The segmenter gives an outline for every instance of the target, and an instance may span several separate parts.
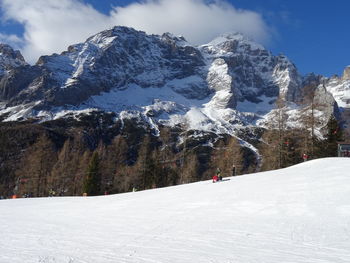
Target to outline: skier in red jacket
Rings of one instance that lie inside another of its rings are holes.
[[[306,162],[308,160],[309,156],[308,155],[304,153],[302,157],[304,162]]]

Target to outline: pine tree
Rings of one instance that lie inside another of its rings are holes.
[[[329,120],[327,124],[327,130],[326,139],[324,142],[324,146],[322,150],[323,154],[324,152],[324,157],[333,157],[337,156],[337,152],[338,142],[343,140],[343,132],[336,118],[332,115]]]
[[[276,99],[276,107],[268,124],[268,130],[264,134],[262,138],[263,144],[262,149],[263,157],[263,170],[277,169],[281,168],[285,166],[284,161],[286,153],[286,148],[287,124],[287,120],[288,118],[285,101],[281,98]]]
[[[199,162],[196,153],[192,152],[193,153],[186,154],[186,158],[184,161],[183,166],[181,171],[180,180],[179,184],[194,182],[198,181],[200,179],[199,174]]]
[[[156,183],[158,172],[156,160],[152,153],[154,151],[152,139],[150,135],[145,135],[138,151],[137,163],[134,167],[136,171],[137,176],[135,184],[136,184],[138,189],[148,189],[156,187]]]
[[[113,144],[107,146],[101,142],[100,141],[97,151],[99,154],[100,164],[99,162],[100,168],[101,187],[100,191],[106,193],[110,192],[113,187],[114,174],[115,174],[117,164],[115,152],[113,145]]]
[[[263,157],[262,168],[263,171],[267,170],[271,170],[280,168],[279,161],[279,138],[278,133],[274,130],[266,130],[263,135],[261,140],[262,142],[261,146],[259,150]]]
[[[323,123],[320,113],[322,112],[327,105],[320,96],[320,94],[326,94],[327,92],[324,84],[322,85],[312,85],[304,87],[304,98],[303,102],[305,106],[301,113],[300,119],[305,129],[304,136],[304,148],[303,153],[309,154],[312,159],[316,158],[321,157],[320,153],[318,148],[320,143],[320,139],[316,136],[317,128],[321,126]]]
[[[30,196],[47,196],[48,192],[48,180],[50,176],[51,171],[57,159],[57,155],[56,151],[55,146],[51,140],[45,135],[39,137],[35,143],[31,147],[27,149],[25,158],[23,158],[23,164],[21,168],[16,172],[17,176],[21,181],[25,181],[25,186],[24,184],[19,194],[30,194]]]
[[[73,140],[67,139],[64,144],[58,155],[58,159],[52,169],[50,177],[48,181],[48,188],[57,193],[58,194],[66,194],[70,195],[73,194],[72,184],[74,177],[76,173],[76,167],[77,157],[80,155],[76,155],[72,152],[73,144]]]
[[[87,170],[87,174],[85,179],[83,188],[83,192],[88,194],[89,195],[98,195],[100,192],[100,184],[101,182],[99,170],[99,156],[97,152],[94,152],[91,159]]]

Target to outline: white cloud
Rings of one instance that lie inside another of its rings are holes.
[[[0,33],[0,43],[5,43],[10,45],[14,48],[17,49],[21,47],[24,44],[23,39],[22,39],[16,35],[12,34],[6,34]]]
[[[263,42],[267,40],[269,34],[269,30],[262,18],[259,14],[251,11],[237,9],[229,3],[222,1],[213,1],[207,5],[204,0],[163,0],[155,1],[149,0],[143,3],[137,3],[124,7],[119,7],[115,8],[111,15],[113,19],[117,24],[131,26],[147,32],[160,34],[166,32],[170,32],[179,35],[183,35],[191,42],[198,44],[204,44],[220,34],[231,31],[235,31],[243,33],[250,37]]]
[[[24,39],[24,45],[22,49],[23,54],[28,61],[33,62],[41,55],[46,54],[50,54],[54,52],[60,52],[66,49],[70,44],[82,41],[90,35],[105,29],[111,26],[110,17],[101,14],[90,6],[79,1],[67,0],[10,0],[1,0],[2,8],[4,13],[5,19],[12,19],[24,25],[25,32],[23,37]]]
[[[41,55],[45,54],[58,53],[64,50],[71,44],[81,42],[91,35],[116,25],[130,26],[148,33],[159,34],[167,32],[185,36],[191,43],[202,44],[209,41],[219,34],[230,31],[237,31],[261,42],[268,40],[270,33],[267,25],[259,14],[251,11],[237,9],[230,4],[222,0],[211,1],[203,0],[148,0],[131,4],[125,7],[114,7],[108,16],[99,12],[90,5],[78,0],[0,0],[4,18],[8,20],[14,20],[24,25],[24,30],[22,53],[29,62],[34,62]]]

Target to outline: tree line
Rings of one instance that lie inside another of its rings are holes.
[[[105,123],[99,126],[102,122],[90,117],[85,124],[82,120],[68,124],[61,120],[40,124],[34,122],[10,123],[1,123],[0,128],[0,196],[8,197],[15,194],[20,197],[33,197],[59,195],[92,195],[111,194],[132,191],[133,189],[142,190],[198,181],[211,178],[216,168],[220,166],[225,174],[229,177],[232,162],[241,163],[244,155],[250,155],[240,145],[237,139],[227,136],[219,137],[215,134],[207,134],[200,138],[194,136],[196,131],[185,131],[180,127],[176,128],[162,127],[160,137],[153,135],[151,130],[145,129],[132,120],[121,123],[114,123],[104,119]],[[248,165],[241,165],[242,173],[252,168]],[[214,148],[208,145],[208,141],[213,141]]]
[[[169,186],[209,179],[214,175],[217,168],[221,169],[223,176],[231,176],[233,164],[238,175],[255,172],[259,161],[251,150],[242,146],[239,140],[232,136],[203,133],[199,137],[196,131],[189,131],[180,127],[160,127],[160,137],[153,135],[151,130],[145,129],[132,120],[114,123],[113,116],[97,115],[82,118],[78,121],[73,119],[56,121],[39,124],[35,122],[5,123],[0,124],[0,196],[8,197],[12,195],[34,197],[56,195],[92,195],[111,194]],[[287,124],[288,118],[285,106],[282,102],[276,109],[270,121],[270,126],[255,133],[256,138],[250,142],[255,145],[262,157],[262,171],[286,167],[301,162],[303,153],[307,153],[312,158],[317,158],[337,155],[337,143],[343,139],[342,129],[340,124],[334,116],[330,117],[327,124],[323,128],[323,135],[319,136],[319,121],[315,110],[305,110],[306,117],[302,127],[289,128]],[[242,136],[246,133],[243,129]]]

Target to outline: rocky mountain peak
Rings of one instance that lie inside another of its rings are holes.
[[[348,66],[344,69],[344,70],[342,78],[342,80],[350,80],[350,65]]]
[[[24,63],[25,63],[25,61],[20,51],[16,50],[15,50],[10,46],[6,44],[0,44],[0,54],[1,56],[9,58],[14,60],[18,60]]]
[[[87,39],[85,43],[88,42],[98,44],[107,44],[111,43],[111,40],[118,38],[120,42],[122,40],[131,38],[132,36],[139,35],[146,36],[145,32],[135,30],[135,29],[129,27],[121,26],[116,26],[110,29],[106,30],[105,30],[92,36]]]
[[[201,46],[202,48],[211,50],[213,52],[221,54],[225,52],[227,53],[232,52],[244,53],[246,52],[250,53],[260,51],[264,51],[265,49],[263,46],[253,41],[242,34],[240,33],[233,32],[229,33],[225,33],[208,43],[208,44]]]
[[[0,74],[9,69],[25,65],[27,64],[24,59],[22,55],[19,50],[14,50],[13,48],[6,44],[0,44]]]
[[[182,46],[188,46],[190,45],[187,41],[183,36],[175,36],[174,34],[168,32],[166,33],[165,33],[161,36],[161,40],[165,42],[172,43],[173,45]]]

